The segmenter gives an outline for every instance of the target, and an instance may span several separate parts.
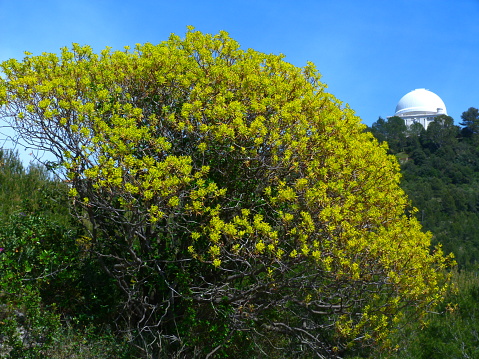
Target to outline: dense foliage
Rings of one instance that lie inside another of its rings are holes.
[[[388,359],[418,359],[441,358],[475,358],[479,356],[479,304],[477,300],[479,293],[479,279],[476,272],[470,271],[454,272],[453,281],[457,287],[457,290],[450,292],[443,303],[422,322],[413,321],[404,323],[400,331],[396,332],[392,339],[395,343],[396,349],[393,353],[383,354],[379,353],[374,357]]]
[[[479,222],[479,134],[476,129],[479,125],[478,109],[471,108],[463,113],[461,127],[456,125],[451,117],[440,116],[424,130],[419,123],[406,130],[402,119],[395,117],[386,120],[380,119],[372,125],[370,131],[379,139],[388,143],[390,153],[396,155],[401,163],[402,180],[401,185],[411,200],[413,205],[419,209],[417,216],[424,228],[434,234],[434,242],[442,244],[445,251],[454,253],[460,268],[475,269],[479,262],[479,231],[477,225]],[[402,122],[402,127],[397,124]]]
[[[98,358],[121,357],[121,353],[128,353],[121,341],[109,336],[107,323],[115,318],[115,288],[103,279],[99,266],[90,258],[82,241],[82,229],[70,216],[67,193],[69,189],[62,183],[52,180],[43,167],[30,165],[26,170],[15,152],[0,150],[0,196],[2,205],[0,211],[0,271],[2,279],[0,283],[0,358],[85,358],[94,356]],[[90,343],[84,342],[87,337]]]
[[[430,251],[430,239],[413,216],[407,215],[408,201],[400,187],[397,161],[368,133],[353,112],[327,92],[312,64],[300,69],[284,61],[281,56],[267,55],[250,50],[244,51],[224,33],[212,36],[189,30],[184,40],[176,36],[159,45],[138,45],[134,51],[103,51],[98,56],[88,47],[63,48],[61,55],[26,56],[22,61],[10,60],[1,64],[4,75],[0,83],[0,114],[10,123],[27,145],[52,152],[58,158],[57,174],[68,180],[76,215],[87,232],[84,243],[119,289],[122,321],[116,322],[143,351],[143,356],[186,357],[259,357],[278,350],[278,357],[338,357],[382,341],[405,315],[422,316],[442,298],[447,288],[446,260],[440,248]]]
[[[404,323],[403,327],[392,339],[396,344],[398,349],[392,358],[473,358],[478,356],[479,338],[477,334],[479,330],[478,307],[479,280],[477,274],[479,255],[479,146],[479,111],[472,107],[462,114],[460,126],[454,125],[453,118],[446,116],[440,116],[425,129],[418,123],[406,129],[401,118],[380,119],[369,129],[378,139],[389,143],[389,152],[397,156],[401,164],[402,180],[401,185],[408,194],[414,206],[418,207],[417,217],[425,228],[433,232],[433,242],[442,243],[446,251],[454,253],[460,269],[453,277],[453,283],[457,289],[449,294],[444,302],[422,323],[414,322]]]

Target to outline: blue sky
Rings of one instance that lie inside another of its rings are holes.
[[[0,0],[0,62],[9,58],[22,58],[24,50],[35,53],[54,52],[74,42],[91,45],[97,52],[107,46],[122,50],[123,46],[146,42],[157,43],[167,39],[171,32],[183,36],[188,24],[203,32],[214,33],[225,29],[244,49],[251,48],[262,52],[287,55],[285,60],[302,67],[308,61],[315,63],[331,93],[354,109],[366,125],[371,125],[380,116],[385,117],[393,114],[397,103],[404,94],[417,88],[426,88],[438,94],[444,101],[449,115],[459,124],[461,113],[471,107],[479,107],[479,0],[318,0],[314,1],[258,0],[201,1],[179,0],[157,1],[87,0]]]

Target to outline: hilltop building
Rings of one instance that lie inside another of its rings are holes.
[[[414,123],[421,123],[426,130],[429,124],[439,115],[447,115],[446,106],[440,97],[431,91],[424,89],[416,89],[416,90],[409,92],[400,99],[396,107],[396,111],[394,115],[404,119],[406,126],[410,126]]]

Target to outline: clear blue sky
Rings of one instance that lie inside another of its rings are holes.
[[[160,0],[134,1],[112,0],[0,0],[0,62],[9,58],[22,58],[24,50],[38,54],[45,52],[58,52],[59,48],[75,43],[91,45],[97,52],[107,46],[120,50],[126,45],[149,42],[158,43],[167,39],[171,32],[183,36],[188,24],[203,32],[214,33],[224,29],[245,48],[252,48],[262,52],[286,55],[286,60],[300,67],[310,60],[315,63],[331,93],[351,106],[368,126],[379,118],[393,114],[397,103],[404,94],[417,88],[426,88],[438,94],[444,101],[449,115],[459,124],[461,113],[471,107],[479,107],[479,0],[310,0],[246,0],[240,1]]]

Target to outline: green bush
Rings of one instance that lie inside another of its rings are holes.
[[[100,270],[84,250],[84,245],[78,231],[73,227],[67,227],[37,215],[27,214],[22,212],[11,215],[0,222],[0,272],[3,276],[0,285],[0,357],[17,358],[119,358],[128,353],[125,341],[116,338],[105,324],[111,318],[115,305],[114,297],[115,292],[109,282],[101,279]]]
[[[0,259],[0,270],[2,277],[0,284],[0,295],[1,315],[4,325],[0,326],[0,332],[3,344],[6,348],[11,348],[11,357],[16,357],[14,353],[38,352],[43,344],[49,344],[52,335],[60,325],[60,317],[56,308],[56,303],[50,299],[57,295],[51,290],[51,285],[57,278],[61,278],[60,274],[68,269],[72,264],[76,248],[72,246],[65,234],[69,235],[62,226],[56,225],[40,217],[20,213],[9,216],[0,223],[0,241],[2,248]]]
[[[401,323],[401,330],[391,339],[396,351],[385,353],[376,353],[374,358],[401,359],[457,358],[479,358],[479,304],[477,300],[479,293],[479,277],[477,272],[455,272],[453,279],[456,288],[451,291],[443,303],[434,312],[429,314],[425,321]]]
[[[113,335],[109,325],[114,318],[117,292],[111,282],[101,272],[98,261],[90,255],[90,243],[71,216],[67,196],[68,187],[60,182],[52,180],[47,170],[39,165],[30,165],[26,170],[15,152],[0,149],[0,272],[2,276],[0,283],[0,357],[17,358],[88,358],[117,358],[126,353],[124,340],[119,340]]]

